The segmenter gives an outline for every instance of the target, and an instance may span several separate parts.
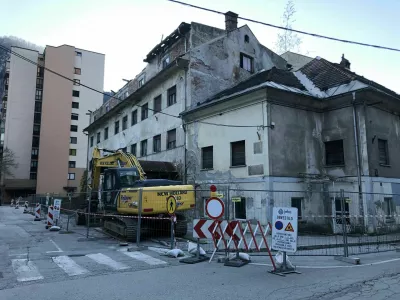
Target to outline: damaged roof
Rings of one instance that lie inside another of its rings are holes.
[[[376,88],[380,90],[391,94],[396,97],[400,96],[397,93],[377,83],[355,73],[346,68],[339,64],[330,62],[328,60],[318,57],[317,57],[298,70],[306,75],[309,80],[313,82],[314,85],[322,91],[326,91],[327,90],[344,84],[348,84],[354,80],[357,80],[372,87]]]
[[[190,31],[191,27],[191,25],[187,23],[183,22],[178,26],[179,27],[175,30],[158,44],[149,52],[144,60],[144,62],[149,62],[160,53],[175,43],[179,38],[183,36],[188,32]]]
[[[292,72],[285,70],[278,69],[275,67],[269,70],[265,70],[261,71],[247,79],[248,80],[243,81],[231,88],[229,88],[221,92],[206,100],[204,103],[207,103],[245,90],[250,88],[255,87],[267,82],[272,82],[283,85],[287,87],[291,87],[299,90],[306,91],[306,88],[301,84],[299,80]]]

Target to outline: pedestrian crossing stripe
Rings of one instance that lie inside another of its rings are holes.
[[[294,232],[293,226],[292,226],[290,222],[289,222],[285,229],[285,231]]]

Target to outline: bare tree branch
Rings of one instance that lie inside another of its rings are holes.
[[[286,30],[282,33],[278,33],[277,38],[276,46],[278,54],[282,54],[288,51],[300,52],[300,47],[302,40],[297,34],[289,30]],[[288,29],[292,29],[292,25],[295,21],[294,16],[296,12],[294,4],[292,0],[289,0],[287,3],[282,17],[283,21],[283,26]]]
[[[11,149],[5,148],[0,162],[0,173],[5,177],[14,177],[13,173],[16,168],[18,167],[18,162],[17,164],[15,154]]]

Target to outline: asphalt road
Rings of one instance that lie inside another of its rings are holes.
[[[0,300],[37,298],[42,300],[51,299],[65,300],[82,299],[110,300],[125,299],[189,299],[202,300],[206,298],[219,299],[317,299],[321,300],[334,299],[338,300],[355,299],[400,299],[400,253],[392,252],[373,254],[361,257],[362,266],[349,265],[335,260],[330,257],[291,257],[301,274],[292,274],[282,277],[267,273],[271,268],[267,257],[252,257],[252,263],[241,268],[230,268],[216,262],[191,265],[180,264],[177,259],[164,257],[151,250],[128,252],[115,241],[93,232],[98,239],[88,240],[84,238],[85,229],[76,228],[75,234],[61,234],[45,230],[43,222],[34,222],[32,216],[22,214],[22,210],[17,210],[7,207],[0,207]]]

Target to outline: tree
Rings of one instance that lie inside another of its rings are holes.
[[[288,51],[300,52],[300,47],[302,40],[295,32],[291,31],[292,25],[295,21],[294,16],[296,12],[294,4],[292,0],[289,0],[286,5],[282,18],[283,20],[283,25],[281,25],[287,29],[282,33],[278,33],[277,38],[276,46],[278,54],[282,54]]]
[[[15,154],[11,149],[5,148],[3,152],[2,157],[0,161],[0,173],[2,174],[3,178],[6,177],[14,177],[13,172],[18,166],[18,162],[17,164]]]
[[[85,169],[80,181],[80,191],[81,193],[85,193],[86,192],[88,180],[87,181],[88,173],[87,169]]]

